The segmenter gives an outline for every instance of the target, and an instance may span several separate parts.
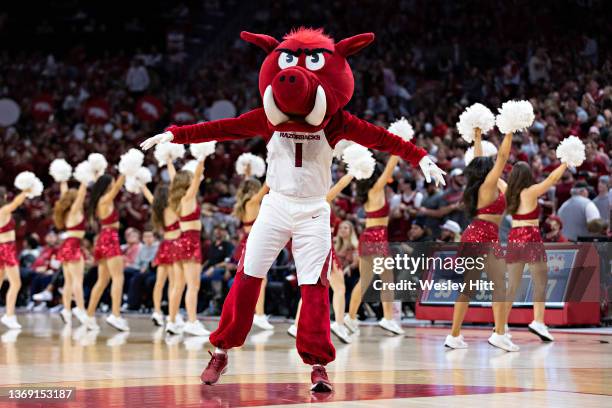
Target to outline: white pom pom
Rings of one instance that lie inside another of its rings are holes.
[[[162,143],[157,145],[154,152],[154,156],[158,163],[160,167],[165,166],[168,160],[174,161],[175,160],[183,157],[185,153],[185,149],[184,145],[167,142],[168,143]]]
[[[120,173],[126,176],[134,176],[138,171],[142,165],[144,158],[143,153],[139,150],[132,148],[121,156],[118,167]]]
[[[92,183],[96,178],[92,168],[91,167],[91,163],[87,160],[77,165],[74,172],[74,178],[81,183],[86,184]]]
[[[495,118],[492,112],[485,106],[479,103],[475,103],[466,109],[459,117],[459,121],[457,124],[457,129],[461,136],[466,142],[471,143],[474,141],[475,133],[476,128],[480,129],[482,134],[485,134],[493,128],[495,124]]]
[[[126,177],[125,186],[126,190],[131,193],[136,194],[141,193],[144,186],[152,181],[152,175],[150,170],[145,167],[141,167],[135,174]]]
[[[577,167],[581,165],[584,161],[586,157],[585,154],[585,145],[578,137],[574,136],[569,136],[560,142],[560,143],[556,150],[556,154],[562,163],[566,163],[568,166]]]
[[[208,156],[215,152],[216,143],[214,140],[210,142],[201,143],[195,144],[191,144],[189,148],[192,156],[199,161],[203,161]]]
[[[356,143],[353,142],[345,139],[343,139],[338,142],[334,148],[333,153],[333,157],[334,157],[340,160],[341,159],[346,148]]]
[[[496,125],[503,134],[512,133],[518,131],[523,131],[531,126],[535,118],[533,107],[529,101],[524,100],[522,101],[506,101],[499,110],[499,114],[496,118]]]
[[[108,166],[108,163],[106,159],[102,154],[98,153],[91,153],[88,157],[88,161],[94,174],[95,179],[99,178],[106,170]]]
[[[135,177],[143,186],[151,182],[152,180],[152,174],[150,170],[146,167],[141,167],[137,172],[135,176]]]
[[[260,157],[250,153],[242,153],[238,158],[236,162],[236,172],[243,177],[246,173],[248,168],[250,167],[250,172],[251,176],[258,177],[262,177],[265,173],[266,169],[266,165],[264,160]]]
[[[192,172],[190,173],[195,174],[195,170],[197,166],[198,163],[197,160],[191,160],[189,161],[188,161],[183,165],[182,170]]]
[[[33,173],[29,171],[25,171],[18,174],[15,179],[14,184],[16,188],[22,191],[28,191],[27,198],[33,198],[41,195],[44,188],[43,184],[37,176]]]
[[[56,159],[51,162],[49,169],[49,173],[53,178],[57,182],[64,182],[69,180],[72,174],[72,166],[69,165],[65,159]]]
[[[134,176],[127,176],[125,182],[124,186],[126,190],[130,193],[134,194],[138,194],[141,193],[141,189],[142,185],[138,179]]]
[[[389,126],[388,130],[389,132],[401,137],[404,141],[409,141],[413,138],[414,134],[414,130],[410,123],[403,116],[402,118],[394,122]]]
[[[357,179],[366,179],[371,177],[375,169],[376,162],[371,153],[367,148],[357,144],[353,144],[344,150],[343,159],[347,164],[349,174],[353,175]]]
[[[483,154],[484,157],[492,157],[497,155],[498,149],[494,144],[486,140],[481,142],[482,146]],[[464,161],[466,166],[473,160],[474,156],[474,147],[470,146],[467,150],[464,155]]]

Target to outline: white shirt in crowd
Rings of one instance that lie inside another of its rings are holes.
[[[147,70],[144,66],[133,66],[129,68],[126,79],[126,86],[130,92],[140,92],[145,91],[148,87],[150,83],[150,79]]]

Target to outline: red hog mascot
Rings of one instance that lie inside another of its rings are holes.
[[[374,41],[374,34],[368,33],[353,36],[336,43],[320,29],[300,28],[285,36],[282,43],[267,35],[242,32],[241,38],[263,49],[267,54],[260,71],[259,90],[263,100],[263,108],[255,109],[238,117],[185,126],[171,126],[163,133],[146,140],[141,146],[145,150],[159,143],[172,142],[182,144],[236,140],[262,136],[267,142],[267,182],[271,191],[264,199],[240,261],[234,283],[224,304],[218,329],[209,337],[216,350],[201,376],[202,383],[215,384],[228,366],[227,350],[242,345],[251,327],[262,280],[282,248],[292,239],[292,246],[303,303],[297,334],[297,349],[305,364],[313,365],[311,377],[313,391],[328,392],[333,390],[324,367],[336,357],[330,337],[329,304],[327,277],[330,272],[330,208],[325,198],[332,183],[331,170],[333,147],[343,138],[367,147],[397,155],[415,166],[419,165],[427,181],[444,182],[444,172],[437,167],[423,150],[383,129],[358,118],[343,109],[351,98],[354,90],[354,78],[346,59]]]

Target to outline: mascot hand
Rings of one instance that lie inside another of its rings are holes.
[[[159,134],[147,139],[140,144],[141,149],[145,151],[158,144],[169,142],[173,140],[174,137],[171,131],[166,131],[165,133]]]
[[[445,187],[446,183],[444,177],[446,173],[437,166],[428,156],[425,156],[420,160],[419,165],[423,174],[425,178],[428,183],[433,179],[437,187],[440,184]]]

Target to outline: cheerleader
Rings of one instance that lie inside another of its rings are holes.
[[[510,153],[513,131],[530,126],[533,117],[525,123],[520,122],[515,126],[507,126],[508,116],[523,116],[503,109],[508,105],[503,105],[497,120],[498,126],[502,131],[507,130],[495,160],[489,155],[484,156],[481,135],[494,127],[495,117],[484,105],[476,104],[467,109],[460,117],[457,127],[463,138],[469,142],[474,141],[473,158],[464,171],[467,181],[464,193],[464,202],[468,215],[474,219],[466,229],[461,239],[462,244],[459,255],[472,258],[485,257],[485,270],[494,287],[492,307],[495,325],[494,331],[488,340],[490,344],[506,351],[518,351],[519,347],[512,343],[509,337],[505,335],[506,327],[504,302],[499,301],[505,291],[505,284],[503,256],[499,244],[499,225],[506,207],[505,198],[506,184],[501,178]],[[469,306],[470,292],[461,292],[455,302],[451,334],[446,337],[444,345],[452,349],[467,348],[467,344],[460,332],[462,323]],[[474,269],[465,272],[463,281],[469,284],[471,280],[479,280],[481,270]],[[529,107],[533,116],[531,105]]]
[[[248,169],[245,175],[247,178],[241,182],[237,192],[233,215],[241,222],[242,232],[242,237],[239,244],[234,253],[234,258],[238,260],[241,259],[248,237],[251,228],[257,217],[264,196],[269,192],[269,188],[266,184],[262,185],[260,181],[255,178],[250,178],[250,172]],[[261,285],[260,294],[256,305],[253,325],[264,330],[273,330],[274,327],[269,323],[264,313],[265,297],[265,292],[267,280],[268,279],[264,278]]]
[[[168,206],[169,187],[165,184],[161,184],[156,187],[154,194],[146,186],[142,186],[142,191],[145,198],[152,207],[152,222],[155,229],[162,232],[163,237],[153,262],[156,267],[156,277],[152,295],[153,301],[153,311],[151,318],[154,325],[160,327],[164,327],[164,316],[161,306],[163,295],[163,290],[168,280],[169,294],[172,292],[175,278],[176,260],[176,242],[180,235],[180,231],[178,217]]]
[[[373,178],[357,181],[357,200],[363,204],[366,218],[365,223],[365,228],[359,238],[359,265],[360,277],[352,291],[349,306],[349,312],[345,319],[345,324],[352,333],[358,332],[359,322],[357,318],[357,313],[359,309],[364,291],[368,288],[373,277],[373,263],[375,257],[385,257],[389,256],[387,228],[390,208],[386,196],[385,187],[389,179],[393,177],[394,170],[399,161],[399,156],[391,156],[382,172],[376,170]],[[393,301],[382,301],[383,311],[383,317],[378,323],[380,327],[394,334],[400,335],[405,332],[393,318]],[[391,271],[387,271],[380,276],[386,280],[390,279]]]
[[[185,333],[197,336],[206,336],[211,334],[197,318],[197,303],[200,284],[200,279],[202,256],[200,238],[202,225],[200,219],[200,207],[197,200],[197,196],[204,169],[204,160],[198,160],[194,172],[183,169],[176,174],[171,184],[169,196],[169,208],[179,216],[180,236],[176,242],[176,259],[179,264],[180,272],[176,274],[169,305],[169,319],[165,330],[171,334]],[[187,312],[188,320],[182,327],[177,320],[180,303],[186,285],[185,305]]]
[[[330,326],[331,331],[337,336],[340,341],[347,344],[351,343],[352,339],[345,325],[345,293],[344,270],[343,265],[338,258],[336,251],[341,249],[343,258],[349,255],[344,244],[345,240],[350,239],[353,241],[357,241],[353,226],[349,221],[345,221],[340,224],[339,231],[339,238],[336,246],[332,245],[332,268],[329,282],[333,292],[332,303],[334,312],[335,320]],[[326,197],[328,203],[330,203],[350,184],[353,179],[353,175],[347,173],[332,187]],[[295,323],[290,326],[287,332],[293,337],[297,338],[297,331],[302,301],[300,300],[296,314]],[[333,218],[333,211],[330,217],[330,223]]]
[[[15,180],[15,186],[23,191],[17,195],[10,201],[8,201],[8,193],[6,187],[0,187],[0,285],[6,275],[9,282],[9,288],[6,295],[5,305],[6,309],[5,313],[0,320],[0,322],[10,329],[22,329],[15,315],[15,306],[17,297],[21,284],[15,239],[15,222],[11,214],[23,204],[26,199],[36,197],[42,193],[43,187],[39,179],[32,172],[25,172],[19,174]]]
[[[155,228],[163,231],[163,238],[153,263],[157,266],[155,283],[153,291],[153,300],[154,310],[151,317],[154,324],[160,327],[164,325],[163,313],[161,307],[165,282],[168,281],[168,300],[171,305],[173,301],[174,286],[176,282],[176,276],[183,273],[178,263],[177,244],[180,233],[179,218],[169,205],[169,188],[167,184],[158,185],[153,195],[143,184],[143,194],[152,206],[152,220]],[[157,145],[154,154],[160,167],[166,166],[170,183],[174,180],[176,169],[174,165],[174,160],[181,158],[185,155],[185,149],[183,145],[165,143]],[[182,315],[178,312],[174,320],[179,327],[184,326]]]
[[[65,324],[71,324],[71,307],[73,296],[77,307],[72,309],[72,313],[82,324],[87,320],[83,292],[84,258],[81,248],[81,242],[85,235],[86,225],[84,205],[88,182],[92,180],[88,177],[82,180],[78,189],[69,189],[67,180],[71,177],[71,166],[62,159],[58,159],[51,163],[50,173],[56,181],[60,181],[60,199],[54,204],[53,215],[55,225],[58,230],[63,230],[65,238],[59,248],[57,258],[62,264],[62,269],[64,277],[64,286],[62,296],[64,309],[59,313]],[[80,173],[76,178],[82,178]]]
[[[111,298],[112,302],[111,313],[106,319],[107,324],[120,331],[129,331],[128,321],[121,317],[120,312],[124,279],[124,264],[119,241],[119,213],[113,202],[125,183],[125,175],[121,174],[116,180],[108,174],[102,174],[93,185],[87,208],[87,215],[90,221],[98,220],[101,228],[96,238],[94,249],[94,257],[98,265],[98,278],[91,292],[88,305],[86,326],[91,330],[100,330],[95,318],[95,314],[100,298],[111,280]]]
[[[507,193],[507,211],[512,217],[512,228],[509,233],[506,260],[509,272],[508,296],[509,300],[506,304],[506,319],[509,317],[516,291],[520,285],[525,265],[528,264],[534,284],[533,303],[534,319],[528,326],[529,331],[539,336],[542,341],[548,342],[554,340],[544,322],[547,279],[547,269],[546,255],[539,227],[540,209],[538,198],[556,184],[568,167],[568,161],[574,166],[578,166],[582,163],[584,155],[584,145],[577,137],[570,137],[563,141],[560,149],[561,163],[546,179],[539,183],[535,183],[531,167],[527,162],[521,162],[515,163],[509,177]],[[570,157],[562,155],[564,149],[570,152]]]

